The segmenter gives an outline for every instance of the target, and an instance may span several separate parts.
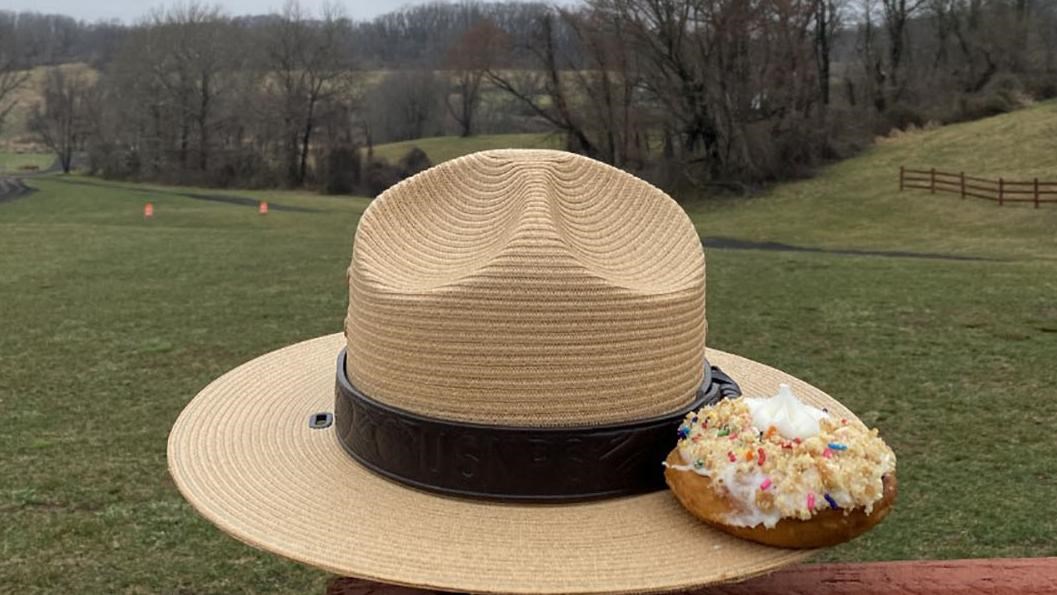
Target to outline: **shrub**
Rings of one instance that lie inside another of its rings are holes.
[[[345,145],[332,148],[326,153],[322,177],[322,189],[325,194],[348,194],[357,189],[361,181],[362,166],[360,152],[357,147]]]
[[[390,164],[384,159],[373,160],[368,164],[365,177],[366,189],[371,196],[377,196],[393,185],[422,171],[431,167],[432,163],[425,152],[417,147],[413,147],[395,164]]]
[[[1022,82],[1017,76],[1009,74],[995,76],[979,93],[961,97],[959,104],[959,115],[958,120],[963,121],[973,120],[997,115],[1014,111],[1028,105],[1031,101]]]
[[[984,93],[976,95],[961,97],[958,121],[966,121],[989,117],[1016,110],[1017,106],[1005,93]]]
[[[1024,83],[1025,91],[1028,95],[1036,100],[1047,100],[1057,97],[1057,78],[1049,74],[1036,74],[1027,77]]]
[[[365,99],[370,125],[374,133],[376,142],[393,142],[443,134],[444,110],[443,100],[446,90],[446,83],[433,70],[418,68],[390,73],[368,91]]]
[[[402,173],[399,166],[392,165],[383,159],[371,161],[366,168],[365,183],[368,194],[374,198],[403,179]]]
[[[876,131],[886,135],[893,129],[905,130],[912,126],[920,129],[925,123],[927,119],[919,110],[905,103],[898,103],[890,107],[884,114],[880,122],[881,126],[881,130]]]
[[[412,147],[398,162],[403,178],[407,178],[427,169],[433,165],[427,154],[421,149],[417,147]]]

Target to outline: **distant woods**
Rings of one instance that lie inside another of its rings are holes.
[[[418,5],[365,22],[354,22],[332,7],[316,13],[290,1],[275,15],[231,18],[218,9],[192,3],[154,12],[133,26],[79,23],[65,17],[0,12],[0,124],[28,83],[28,67],[82,61],[92,67],[80,73],[56,69],[39,79],[38,103],[29,110],[26,130],[70,165],[76,154],[92,172],[109,177],[213,185],[312,187],[328,192],[375,192],[429,164],[423,153],[389,165],[373,159],[373,145],[428,136],[536,132],[556,134],[566,148],[630,170],[669,188],[740,189],[807,173],[819,163],[849,155],[889,129],[975,118],[1015,109],[1026,101],[1057,96],[1057,6],[1045,0],[588,0],[580,6],[563,8],[534,3],[463,3]]]

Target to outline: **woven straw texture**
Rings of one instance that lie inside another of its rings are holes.
[[[349,379],[363,392],[390,405],[436,417],[505,425],[556,426],[628,421],[670,413],[688,404],[701,380],[705,344],[704,255],[694,226],[679,206],[664,193],[632,175],[584,157],[557,151],[502,150],[478,153],[434,167],[390,189],[373,202],[360,221],[349,275],[349,307],[346,322]]]
[[[344,337],[338,333],[293,345],[249,361],[210,384],[185,409],[169,434],[169,468],[180,491],[202,515],[244,543],[341,575],[422,588],[489,593],[608,593],[669,591],[750,577],[805,558],[806,553],[760,546],[714,531],[683,510],[669,492],[589,503],[562,505],[511,505],[442,497],[409,489],[372,474],[353,461],[338,444],[332,429],[312,430],[306,422],[312,413],[333,410],[333,367]],[[852,413],[819,390],[776,369],[733,355],[710,349],[707,357],[739,382],[747,395],[773,394],[780,383],[789,383],[802,399],[852,419]]]

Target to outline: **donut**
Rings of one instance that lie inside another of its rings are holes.
[[[727,399],[688,414],[680,428],[678,443],[664,462],[666,482],[680,504],[701,521],[732,535],[767,545],[790,548],[815,548],[835,545],[853,539],[877,525],[893,508],[897,491],[894,454],[877,433],[858,421],[840,418],[799,401],[785,384],[774,397]]]

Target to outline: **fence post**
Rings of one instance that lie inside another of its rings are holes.
[[[1002,206],[1004,201],[1003,192],[1004,194],[1004,179],[1000,177],[999,179],[998,192],[998,200],[999,206]]]
[[[1034,180],[1034,206],[1036,209],[1039,208],[1039,182],[1037,176]]]
[[[930,194],[935,194],[935,172],[936,172],[935,168],[931,168],[930,173]]]
[[[905,167],[901,165],[900,168],[899,186],[899,190],[901,193],[904,189],[904,175]]]

